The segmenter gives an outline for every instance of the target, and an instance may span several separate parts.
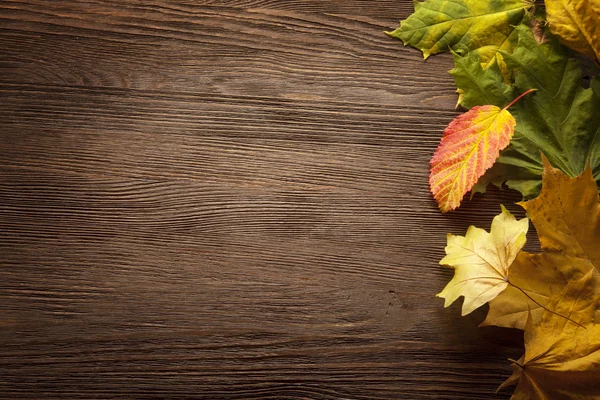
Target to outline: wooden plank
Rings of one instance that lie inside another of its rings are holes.
[[[148,5],[137,2],[117,5],[113,2],[60,1],[60,2],[29,1],[7,2],[0,10],[0,20],[7,31],[0,39],[0,46],[3,50],[3,80],[8,82],[125,88],[234,95],[260,96],[272,98],[319,100],[335,100],[340,102],[390,104],[397,106],[408,104],[449,109],[456,101],[450,75],[451,59],[448,55],[432,58],[424,65],[419,51],[402,49],[401,43],[384,35],[383,31],[397,26],[397,18],[408,14],[407,4],[401,3],[395,16],[386,13],[391,7],[382,7],[378,19],[363,21],[361,14],[339,15],[310,12],[316,2],[246,2],[262,8],[246,9],[197,5]],[[344,6],[334,2],[339,12],[358,12],[372,7]],[[27,57],[23,57],[23,48],[28,48]]]
[[[420,186],[420,191],[427,191],[427,161],[445,121],[452,118],[453,112],[435,112],[424,114],[417,108],[396,114],[381,106],[364,106],[327,102],[291,101],[202,95],[156,94],[152,92],[50,88],[7,85],[1,94],[6,105],[0,112],[4,124],[5,148],[0,157],[6,167],[67,171],[83,163],[87,173],[118,175],[147,178],[171,178],[235,182],[248,185],[325,185],[358,189],[397,190],[401,179]],[[169,150],[179,155],[177,162],[173,163],[172,154]],[[406,163],[410,157],[416,163]]]
[[[0,338],[0,393],[7,398],[408,399],[488,399],[510,371],[508,359],[522,354],[520,332],[477,327],[485,312],[460,319],[458,304],[445,311],[436,296],[452,273],[436,264],[443,254],[446,232],[463,233],[469,224],[488,225],[500,206],[518,199],[514,193],[496,191],[477,197],[452,215],[440,215],[427,190],[428,161],[444,127],[457,113],[448,55],[422,62],[420,54],[381,34],[412,10],[410,1],[225,0],[221,1],[75,1],[7,0],[0,2]]]

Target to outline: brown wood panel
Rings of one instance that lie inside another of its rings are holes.
[[[4,72],[2,81],[23,83],[110,87],[244,96],[386,104],[423,104],[428,108],[440,105],[447,109],[456,102],[448,70],[448,55],[429,59],[427,70],[405,67],[421,61],[418,51],[397,51],[399,43],[384,36],[381,31],[397,26],[397,17],[390,12],[390,2],[384,2],[379,18],[362,16],[374,13],[378,7],[351,6],[336,2],[294,2],[230,2],[258,8],[195,5],[161,2],[157,5],[126,2],[9,1],[3,9],[2,24],[7,29],[0,42],[4,56],[0,66]],[[396,15],[407,15],[410,10],[406,3],[398,2]],[[316,3],[323,12],[312,12]],[[353,14],[331,14],[326,11]]]
[[[508,359],[522,355],[520,332],[478,327],[485,310],[461,319],[458,304],[446,309],[436,296],[452,273],[436,264],[443,254],[446,232],[463,233],[470,223],[487,227],[500,206],[518,200],[514,193],[493,190],[446,216],[438,212],[427,188],[428,161],[446,124],[456,115],[450,56],[444,55],[423,62],[419,53],[382,34],[411,12],[412,1],[360,0],[85,1],[0,0],[0,398],[400,399],[506,399],[510,395],[493,393],[510,371]]]

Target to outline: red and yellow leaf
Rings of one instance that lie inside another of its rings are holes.
[[[516,121],[506,108],[502,109],[492,105],[474,107],[451,122],[445,130],[439,146],[430,162],[431,170],[429,181],[431,191],[443,213],[457,208],[465,194],[476,184],[478,180],[494,163],[499,156],[500,151],[508,145],[514,133]]]

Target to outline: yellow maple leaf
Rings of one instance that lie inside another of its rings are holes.
[[[525,328],[525,355],[513,364],[513,374],[502,387],[512,384],[518,384],[512,400],[600,399],[600,196],[589,165],[579,177],[571,178],[551,166],[546,158],[542,157],[545,166],[541,193],[535,200],[519,203],[527,212],[537,230],[543,253],[533,254],[521,251],[525,241],[528,219],[517,221],[503,206],[501,214],[494,218],[490,232],[470,226],[465,237],[449,235],[446,256],[440,263],[455,267],[455,276],[439,296],[445,297],[447,306],[460,296],[464,296],[463,315],[488,301],[491,309],[484,324]]]
[[[508,269],[526,242],[526,235],[528,228],[528,222],[527,218],[517,221],[513,215],[502,206],[502,213],[495,217],[489,233],[482,229],[471,226],[464,237],[448,234],[447,238],[446,255],[439,264],[450,266],[456,270],[453,278],[438,296],[445,299],[445,308],[453,303],[458,297],[463,296],[462,315],[466,315],[495,297],[508,286]]]
[[[521,252],[510,267],[508,279],[511,284],[490,303],[490,310],[486,319],[482,324],[524,329],[529,315],[537,322],[550,298],[559,294],[569,282],[582,276],[592,269],[600,270],[600,200],[592,172],[589,166],[579,177],[571,178],[551,166],[545,157],[542,191],[536,199],[520,203],[526,210],[537,231],[543,252],[539,254]]]
[[[571,281],[559,295],[552,298],[544,311],[540,322],[536,324],[532,318],[528,320],[525,335],[525,355],[512,364],[513,374],[500,388],[518,383],[511,400],[522,400],[600,399],[600,325],[595,323],[594,318],[600,299],[600,273],[592,267],[581,279]]]
[[[596,60],[600,60],[600,0],[545,0],[547,19],[552,33],[558,36],[563,43],[575,50],[587,55]]]

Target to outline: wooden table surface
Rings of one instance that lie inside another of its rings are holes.
[[[466,203],[458,212],[442,215],[428,192],[428,162],[446,124],[457,114],[455,87],[448,72],[453,63],[448,53],[423,61],[420,53],[382,34],[413,12],[410,0],[0,0],[0,397],[4,399],[179,398],[238,399],[508,399],[511,393],[493,393],[510,372],[508,358],[522,355],[522,333],[478,326],[486,310],[460,318],[460,303],[446,309],[436,296],[453,273],[440,265],[447,231],[462,235],[471,223],[487,228],[500,206],[519,199],[514,193],[493,190]]]

